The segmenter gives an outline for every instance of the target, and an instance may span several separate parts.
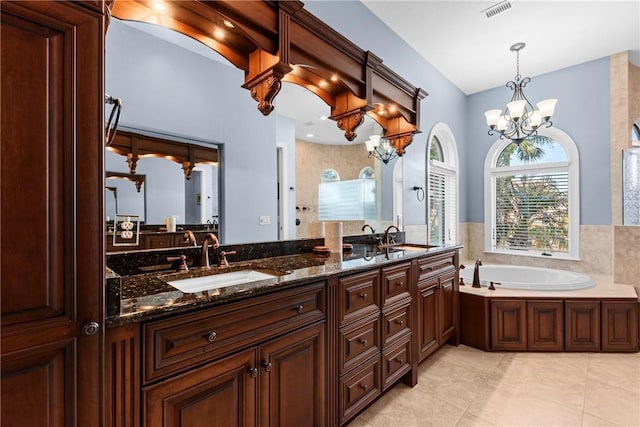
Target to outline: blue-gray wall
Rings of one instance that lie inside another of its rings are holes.
[[[580,158],[580,202],[581,224],[598,225],[611,225],[610,111],[609,58],[604,58],[539,76],[532,76],[532,81],[525,87],[525,94],[533,102],[549,98],[557,98],[558,102],[552,119],[554,127],[561,129],[573,139],[577,146]],[[463,151],[467,159],[463,177],[466,182],[467,209],[462,221],[483,222],[483,195],[484,163],[488,150],[498,138],[487,135],[487,128],[483,112],[495,108],[503,108],[510,98],[512,92],[507,87],[503,86],[472,95],[467,98],[467,139]]]

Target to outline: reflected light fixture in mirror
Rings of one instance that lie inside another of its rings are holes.
[[[369,157],[374,157],[379,160],[386,165],[393,159],[397,157],[397,153],[394,147],[389,143],[387,139],[383,138],[379,135],[371,135],[367,141],[365,141],[366,148],[369,154]]]

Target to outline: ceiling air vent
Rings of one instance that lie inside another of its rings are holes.
[[[481,12],[485,14],[487,18],[490,18],[507,10],[511,8],[512,7],[510,2],[506,0],[498,3],[492,6],[481,11]]]

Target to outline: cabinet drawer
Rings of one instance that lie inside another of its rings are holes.
[[[365,318],[346,327],[340,329],[340,337],[339,341],[340,351],[340,360],[341,374],[363,362],[364,361],[374,355],[379,353],[380,347],[379,338],[380,334],[379,327],[379,316],[376,314]]]
[[[360,274],[340,278],[340,326],[344,325],[350,322],[361,318],[371,313],[377,313],[379,309],[379,278],[378,269]]]
[[[391,308],[388,310],[383,310],[382,323],[382,345],[384,349],[402,336],[410,333],[411,329],[410,321],[411,317],[411,310],[410,299],[406,303],[396,308]]]
[[[145,362],[144,377],[145,383],[165,377],[246,346],[254,344],[293,329],[325,318],[325,283],[319,283],[283,291],[193,313],[153,322],[143,325],[144,357]]]
[[[374,400],[381,394],[380,379],[380,368],[379,357],[371,358],[366,364],[340,379],[339,402],[340,426],[354,416],[367,405]]]
[[[417,260],[418,270],[418,277],[417,281],[419,282],[426,279],[435,274],[441,274],[449,270],[455,273],[455,253],[447,253],[421,258]]]
[[[383,302],[383,306],[387,305],[410,296],[410,291],[411,263],[404,263],[382,269]]]
[[[411,343],[410,338],[408,335],[407,337],[383,352],[382,363],[383,391],[391,386],[401,377],[411,369]]]

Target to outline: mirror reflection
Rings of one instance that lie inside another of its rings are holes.
[[[391,224],[401,222],[401,197],[394,197],[394,185],[401,181],[401,161],[397,159],[386,165],[368,156],[364,143],[372,134],[381,134],[381,128],[369,118],[357,129],[358,137],[353,143],[348,143],[334,121],[326,119],[331,109],[314,94],[297,85],[285,83],[276,100],[276,111],[266,118],[257,109],[247,90],[242,88],[243,73],[206,46],[168,29],[148,24],[120,21],[113,19],[107,34],[105,65],[106,92],[123,100],[121,128],[151,130],[162,134],[207,141],[225,150],[218,169],[207,173],[198,166],[193,169],[210,188],[209,194],[202,191],[189,196],[182,170],[173,162],[157,157],[141,158],[136,172],[147,176],[144,224],[163,226],[165,217],[176,216],[178,227],[219,222],[220,243],[228,244],[319,237],[318,189],[324,169],[334,169],[343,181],[362,177],[375,180],[377,211],[376,219],[344,222],[344,234],[362,234],[361,228],[366,221],[379,231]],[[119,154],[107,153],[107,170],[127,173],[127,163]],[[163,182],[154,186],[149,168],[160,172]],[[157,197],[161,200],[172,200],[169,211],[151,201]],[[191,212],[185,203],[187,197],[197,200]],[[326,137],[323,132],[325,124],[332,134]],[[164,165],[143,166],[162,161]]]

